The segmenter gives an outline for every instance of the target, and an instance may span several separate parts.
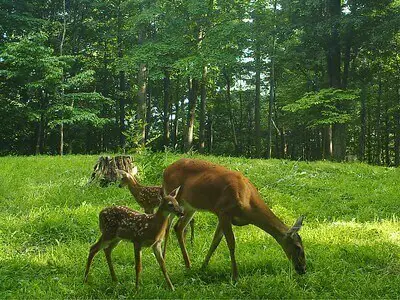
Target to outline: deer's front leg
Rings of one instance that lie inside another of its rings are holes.
[[[169,287],[174,291],[174,288],[167,273],[167,272],[164,259],[162,253],[161,246],[161,242],[157,242],[157,243],[153,245],[153,250],[157,260],[164,275],[166,281]]]
[[[169,236],[169,233],[172,226],[172,222],[174,217],[171,214],[168,219],[168,223],[165,234],[164,239],[164,245],[162,253],[163,254],[164,262],[166,259],[166,254],[167,244]]]
[[[189,257],[186,249],[184,236],[184,232],[185,228],[192,218],[194,214],[194,211],[186,211],[184,216],[179,219],[174,228],[176,233],[177,237],[181,250],[185,263],[186,268],[190,268],[191,265]]]
[[[237,281],[238,277],[238,272],[236,260],[235,255],[235,239],[232,228],[231,218],[224,214],[223,214],[219,216],[219,221],[221,225],[222,230],[225,236],[230,253],[231,260],[232,274],[232,279],[233,281]]]
[[[138,289],[139,285],[139,280],[140,274],[142,270],[141,257],[141,245],[138,243],[134,243],[135,261],[136,279],[136,289]]]

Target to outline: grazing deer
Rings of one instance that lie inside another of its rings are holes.
[[[292,262],[297,273],[302,274],[306,272],[306,263],[304,250],[301,239],[298,233],[302,225],[303,216],[299,218],[291,228],[287,227],[269,208],[261,198],[257,190],[249,180],[240,173],[206,161],[190,159],[180,159],[165,169],[163,176],[163,185],[168,192],[178,186],[182,187],[176,199],[184,208],[185,212],[176,225],[175,229],[186,267],[190,268],[190,261],[183,237],[183,231],[197,210],[204,210],[209,211],[217,215],[219,221],[209,250],[202,266],[207,267],[210,259],[224,235],[230,252],[232,271],[232,279],[236,281],[238,277],[238,273],[235,255],[235,240],[231,224],[239,226],[253,224],[273,236],[283,249],[286,255]]]
[[[139,170],[136,165],[129,174],[127,171],[116,169],[117,173],[121,178],[121,182],[120,187],[127,186],[130,192],[140,206],[144,209],[145,213],[152,214],[156,208],[160,205],[160,198],[159,196],[162,190],[162,186],[144,186],[139,183],[135,176]],[[194,219],[190,220],[191,234],[191,242],[193,245],[194,233]],[[165,244],[163,252],[165,258],[166,246]],[[167,230],[169,231],[169,226]],[[172,222],[169,223],[172,224]]]
[[[103,209],[99,215],[99,225],[101,233],[101,237],[90,249],[86,267],[84,282],[87,282],[90,266],[95,255],[103,248],[113,282],[117,280],[111,259],[111,253],[121,240],[127,240],[133,242],[135,257],[136,281],[136,288],[138,288],[139,276],[142,269],[141,260],[141,248],[152,246],[154,253],[163,273],[169,287],[174,291],[174,288],[167,273],[164,259],[161,250],[161,243],[164,238],[170,214],[174,213],[180,216],[183,216],[183,211],[177,202],[175,198],[180,188],[178,187],[172,191],[169,195],[164,194],[159,194],[161,204],[155,214],[143,214],[124,206],[114,206]]]

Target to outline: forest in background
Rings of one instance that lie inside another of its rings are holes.
[[[380,165],[400,165],[400,0],[312,0],[300,1],[278,0],[210,0],[206,1],[188,0],[0,0],[0,155],[17,154],[54,154],[73,153],[128,152],[146,148],[187,152],[191,150],[218,155],[315,160],[321,159],[358,160]]]

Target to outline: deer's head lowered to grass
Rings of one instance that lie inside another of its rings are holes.
[[[301,238],[298,232],[301,229],[304,216],[300,216],[297,220],[293,226],[289,229],[283,237],[282,245],[285,252],[287,256],[292,262],[297,273],[300,274],[304,274],[306,271],[306,262],[304,249]]]
[[[204,210],[214,213],[218,218],[218,224],[209,250],[202,266],[206,267],[224,235],[227,242],[231,257],[232,277],[235,281],[239,277],[235,255],[236,242],[231,225],[243,226],[249,224],[253,224],[273,236],[283,249],[288,258],[292,261],[296,271],[300,274],[306,273],[306,263],[303,245],[298,232],[302,225],[302,216],[297,220],[293,227],[289,228],[274,214],[261,197],[255,186],[244,176],[240,172],[232,171],[222,166],[198,159],[180,159],[166,168],[163,175],[163,184],[168,192],[178,186],[182,186],[177,199],[185,208],[185,214],[178,222],[175,228],[186,267],[189,268],[191,264],[185,245],[183,231],[197,210]]]

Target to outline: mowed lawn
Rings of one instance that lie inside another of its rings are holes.
[[[305,215],[304,225],[301,232],[307,259],[307,273],[302,276],[297,275],[280,247],[271,236],[254,226],[235,227],[237,260],[239,269],[239,281],[234,285],[230,280],[231,273],[229,253],[225,241],[221,242],[206,271],[200,268],[211,241],[216,224],[215,216],[202,212],[196,213],[196,234],[194,244],[187,243],[193,269],[186,270],[175,236],[171,234],[167,255],[167,270],[177,291],[171,292],[168,288],[151,249],[143,249],[143,267],[141,287],[137,292],[134,286],[134,256],[132,244],[122,243],[113,251],[113,259],[119,283],[112,283],[103,252],[95,257],[87,285],[82,282],[89,247],[99,238],[98,214],[102,208],[114,204],[126,205],[139,209],[128,190],[114,185],[102,189],[98,184],[86,185],[98,156],[71,156],[57,157],[44,156],[40,157],[0,157],[0,298],[47,298],[276,298],[400,298],[400,169],[370,166],[358,163],[344,164],[328,162],[301,162],[220,157],[201,157],[242,172],[254,183],[269,206],[287,225],[292,225],[298,216]],[[163,168],[181,156],[172,154],[146,154],[133,156],[139,168],[140,181],[144,184],[161,184]]]

